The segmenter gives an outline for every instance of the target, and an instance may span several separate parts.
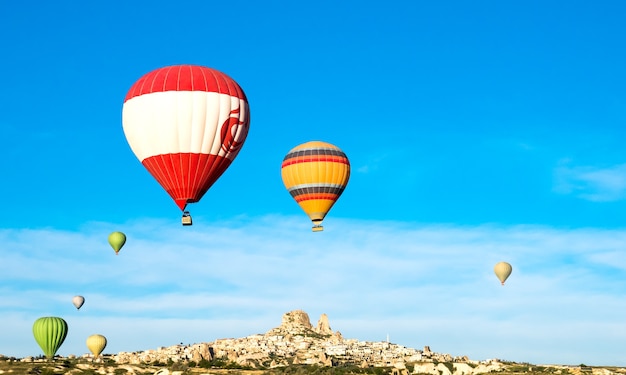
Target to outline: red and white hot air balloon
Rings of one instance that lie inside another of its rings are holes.
[[[248,101],[242,89],[232,78],[217,70],[196,65],[178,65],[157,69],[141,77],[129,90],[124,101],[122,112],[123,131],[132,150],[144,166],[167,192],[183,212],[183,224],[191,225],[191,218],[185,210],[187,204],[198,202],[207,191],[230,165],[239,152],[248,134],[250,120]]]

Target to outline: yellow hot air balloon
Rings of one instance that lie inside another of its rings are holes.
[[[111,246],[114,250],[116,254],[117,255],[126,242],[126,235],[121,232],[117,231],[111,233],[108,238],[108,241]]]
[[[322,222],[329,211],[343,192],[348,182],[350,175],[350,163],[344,152],[337,147],[329,143],[318,141],[311,141],[300,145],[290,150],[283,160],[281,172],[284,185],[292,196],[313,222],[313,231],[323,231]]]
[[[102,352],[107,344],[107,339],[103,335],[95,334],[88,337],[86,341],[87,348],[89,349],[96,359]]]
[[[496,275],[500,281],[503,286],[505,282],[510,275],[512,271],[512,267],[509,263],[505,262],[498,262],[494,267],[494,271]]]

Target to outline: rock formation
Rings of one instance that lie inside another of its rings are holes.
[[[499,373],[510,373],[511,363],[503,363],[496,359],[481,361],[470,360],[467,356],[453,357],[449,354],[442,354],[431,351],[430,346],[424,346],[423,350],[409,348],[386,341],[372,342],[343,338],[341,333],[332,331],[326,314],[322,314],[315,328],[311,325],[308,314],[301,310],[294,310],[283,315],[281,325],[268,331],[264,334],[256,334],[241,338],[218,339],[212,342],[189,345],[178,345],[131,353],[121,352],[111,357],[107,356],[106,361],[112,360],[118,363],[115,373],[124,372],[130,375],[141,374],[140,369],[146,365],[162,366],[173,361],[185,363],[218,360],[223,363],[234,364],[261,369],[298,365],[315,365],[324,367],[350,365],[364,368],[373,367],[386,367],[391,375],[475,375]],[[626,375],[626,369],[616,368],[595,368],[576,366],[551,366],[554,370],[545,373],[555,375],[561,374],[580,375]],[[5,358],[3,360],[26,362],[46,362],[45,358],[26,357],[21,359]],[[183,375],[182,371],[175,371],[173,366],[171,369],[160,368],[156,375]],[[92,360],[91,364],[76,364],[80,370],[92,369],[97,364]],[[106,374],[104,368],[100,367],[96,372],[100,374]],[[534,367],[526,365],[528,370],[522,372],[530,373]],[[91,358],[86,353],[82,358]],[[0,354],[0,361],[5,357]],[[0,370],[0,375],[6,371]]]
[[[280,328],[287,330],[293,329],[297,330],[302,329],[312,330],[313,328],[310,322],[309,315],[302,310],[296,310],[283,314],[282,318],[282,322]]]
[[[270,368],[288,366],[294,364],[326,366],[353,365],[364,367],[391,367],[397,369],[396,375],[408,375],[407,364],[414,364],[413,374],[453,375],[470,375],[467,370],[475,367],[479,371],[485,368],[492,370],[498,369],[498,363],[481,366],[479,362],[466,360],[474,366],[458,366],[458,370],[451,374],[449,370],[442,362],[461,362],[462,357],[454,358],[448,354],[433,353],[427,345],[423,351],[409,348],[386,341],[376,342],[369,342],[343,338],[340,332],[333,332],[326,314],[322,314],[315,328],[311,325],[309,315],[300,309],[283,314],[280,326],[269,330],[264,334],[257,334],[237,339],[219,339],[209,343],[194,344],[186,346],[180,345],[141,352],[127,353],[120,353],[112,358],[119,363],[137,364],[142,363],[192,361],[219,359],[245,366],[256,368]]]
[[[330,326],[327,315],[325,313],[320,316],[320,318],[314,331],[316,332],[323,335],[329,335],[333,334],[333,332]]]

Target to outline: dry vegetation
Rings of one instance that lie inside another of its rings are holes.
[[[60,358],[50,361],[40,359],[32,362],[22,362],[18,360],[6,358],[0,358],[0,375],[58,375],[62,374],[81,375],[152,375],[160,371],[160,375],[346,375],[359,374],[382,375],[408,375],[412,370],[412,366],[408,365],[406,370],[400,370],[389,368],[361,368],[354,366],[332,367],[324,367],[309,365],[296,365],[271,369],[258,370],[244,369],[232,369],[217,368],[193,363],[172,363],[162,364],[158,363],[134,365],[118,364],[109,358],[98,362],[94,362],[88,359],[70,359]],[[626,375],[626,369],[613,367],[593,368],[586,366],[540,366],[528,364],[508,363],[503,371],[498,371],[497,375]]]

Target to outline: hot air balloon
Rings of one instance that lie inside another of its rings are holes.
[[[74,306],[78,309],[80,309],[82,305],[83,305],[85,300],[83,296],[77,295],[72,298],[72,302]]]
[[[87,348],[89,349],[96,359],[102,352],[107,344],[107,338],[99,334],[95,334],[88,337],[86,341]]]
[[[496,275],[500,281],[503,286],[505,282],[510,275],[512,271],[512,267],[509,263],[505,262],[498,262],[494,267],[494,271]]]
[[[117,232],[112,232],[108,237],[108,241],[111,246],[114,250],[116,254],[117,255],[126,242],[126,236],[123,232],[115,231]]]
[[[290,150],[283,160],[281,172],[284,185],[292,196],[313,222],[312,231],[323,231],[322,222],[329,211],[343,192],[348,182],[350,174],[350,166],[348,158],[339,148],[329,143],[318,141],[312,141],[300,145]]]
[[[34,322],[33,328],[33,332],[35,339],[43,351],[46,357],[49,359],[53,358],[56,353],[66,338],[68,330],[68,325],[64,319],[57,317],[41,317]]]
[[[183,212],[182,225],[192,225],[191,217],[185,209],[188,203],[198,202],[230,165],[239,152],[248,134],[250,119],[248,101],[241,87],[231,78],[222,72],[206,67],[191,65],[179,65],[160,68],[146,74],[133,84],[125,97],[122,113],[123,131],[132,150],[143,165],[171,197]]]

